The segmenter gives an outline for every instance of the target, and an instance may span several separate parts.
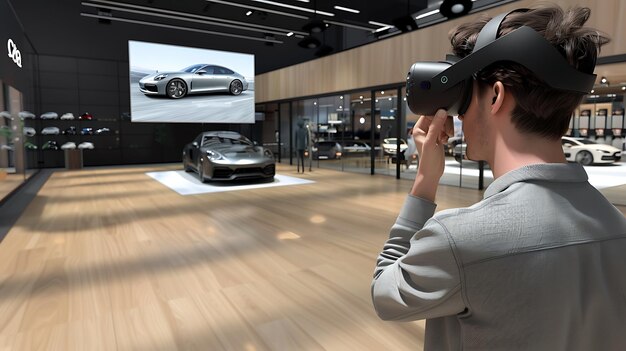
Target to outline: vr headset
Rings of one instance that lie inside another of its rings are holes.
[[[511,61],[522,65],[530,70],[554,89],[588,94],[593,86],[597,75],[584,73],[572,67],[556,48],[530,27],[523,26],[499,38],[497,34],[501,23],[509,13],[519,11],[527,11],[525,8],[498,15],[490,20],[480,32],[472,53],[462,59],[453,55],[447,55],[446,60],[438,62],[417,62],[412,65],[407,77],[406,96],[409,108],[414,113],[420,115],[434,115],[439,108],[447,109],[449,115],[465,114],[471,100],[474,74],[491,64],[500,61]],[[592,72],[595,65],[595,60],[590,66]]]

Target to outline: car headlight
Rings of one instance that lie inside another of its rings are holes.
[[[612,152],[600,149],[597,149],[595,150],[606,154],[610,154]]]
[[[155,76],[154,80],[159,81],[166,78],[167,76],[167,74],[160,74],[156,76]]]
[[[271,151],[267,149],[264,149],[264,156],[268,157],[269,158],[273,158],[273,155]]]
[[[310,149],[314,152],[317,152],[318,150],[318,148],[317,147],[313,147]]]
[[[209,159],[212,160],[220,160],[224,158],[222,155],[217,152],[211,150],[207,150],[206,152]]]

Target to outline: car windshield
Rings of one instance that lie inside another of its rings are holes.
[[[180,71],[190,73],[195,73],[197,70],[205,66],[204,64],[197,64],[185,68]]]
[[[202,146],[230,145],[245,145],[250,146],[254,144],[250,140],[243,136],[236,137],[226,136],[206,136],[203,141]]]
[[[594,144],[598,144],[596,142],[586,139],[577,139],[576,141],[582,144],[590,145]]]

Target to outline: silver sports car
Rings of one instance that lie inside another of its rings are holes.
[[[165,95],[171,98],[178,99],[190,94],[218,92],[227,92],[234,95],[239,95],[244,91],[248,89],[248,83],[243,76],[227,68],[221,66],[205,64],[197,64],[188,67],[178,72],[160,72],[143,77],[139,82],[139,87],[141,92],[147,95]]]
[[[182,154],[184,170],[188,172],[193,171],[197,172],[201,181],[212,180],[230,180],[256,178],[274,179],[275,171],[275,160],[270,150],[257,145],[238,133],[227,131],[202,132],[190,143],[185,146]]]

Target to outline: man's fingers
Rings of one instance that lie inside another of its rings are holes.
[[[438,110],[429,127],[428,132],[426,136],[425,144],[430,144],[434,145],[439,143],[439,139],[443,131],[444,125],[447,118],[447,112],[443,109]]]

